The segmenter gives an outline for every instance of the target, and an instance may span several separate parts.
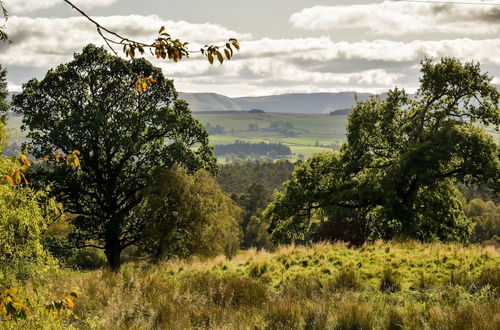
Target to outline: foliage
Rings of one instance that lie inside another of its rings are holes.
[[[244,211],[241,225],[243,232],[242,248],[248,248],[253,247],[271,249],[273,245],[272,246],[271,238],[267,230],[269,224],[261,215],[261,213],[265,207],[272,199],[272,194],[270,189],[261,184],[254,183],[250,185],[245,193],[237,195],[233,195],[233,199],[242,207]]]
[[[8,91],[7,86],[7,82],[6,78],[7,72],[5,68],[4,70],[0,64],[0,122],[4,124],[5,124],[5,117],[10,108],[10,106],[7,101]],[[0,138],[0,144],[2,140]]]
[[[120,252],[128,246],[138,244],[145,225],[142,220],[131,216],[133,209],[143,200],[139,192],[148,185],[155,168],[180,164],[193,171],[203,167],[215,174],[216,166],[212,150],[208,145],[208,136],[202,125],[192,117],[186,103],[178,99],[171,80],[166,79],[159,70],[143,59],[127,61],[107,53],[104,49],[89,44],[74,60],[49,71],[43,80],[32,79],[25,85],[21,94],[14,97],[14,110],[23,115],[23,128],[29,130],[30,150],[35,157],[44,158],[57,150],[69,156],[73,150],[81,151],[78,170],[58,162],[48,162],[40,166],[33,175],[40,184],[53,183],[52,194],[61,201],[68,212],[77,215],[71,222],[75,231],[73,237],[80,247],[91,245],[104,249],[110,266],[115,269],[120,266]],[[153,77],[157,82],[141,93],[137,93],[132,78],[138,76]]]
[[[7,42],[11,41],[10,40],[9,37],[5,31],[5,25],[0,25],[0,41]],[[9,20],[8,19],[8,13],[3,2],[4,1],[0,1],[0,10],[2,14],[5,21]],[[2,99],[1,96],[0,99]]]
[[[467,241],[473,226],[464,213],[454,183],[490,184],[495,191],[500,191],[500,172],[499,145],[477,125],[500,125],[499,91],[490,84],[492,78],[480,71],[479,63],[461,63],[457,59],[445,58],[435,65],[428,59],[422,62],[421,86],[413,99],[397,88],[389,92],[385,100],[375,96],[364,102],[358,102],[349,115],[347,141],[338,152],[319,154],[295,169],[292,180],[286,183],[284,192],[277,193],[276,200],[267,210],[275,239],[280,242],[301,241],[319,233],[324,223],[330,223],[334,229],[336,222],[352,223],[360,237],[356,243],[378,238],[388,239],[401,235],[422,240]],[[351,233],[338,232],[332,237],[351,241]]]
[[[29,159],[23,155],[12,158],[4,157],[1,152],[5,135],[3,114],[10,108],[5,100],[6,96],[5,70],[0,71],[0,197],[0,288],[8,286],[15,279],[25,279],[55,266],[55,262],[44,249],[41,240],[41,234],[50,219],[59,213],[59,207],[54,200],[47,198],[47,190],[41,190],[37,191],[20,184],[22,180],[26,181],[22,172],[30,165]],[[15,299],[9,296],[5,298],[12,302],[11,307],[15,305]]]
[[[248,187],[254,183],[262,185],[269,191],[280,188],[282,183],[290,179],[295,164],[286,160],[279,160],[274,162],[268,161],[248,161],[221,165],[217,181],[221,186],[223,190],[229,194],[244,194],[248,192]]]
[[[480,199],[473,199],[467,203],[464,207],[465,214],[475,222],[475,226],[471,236],[471,242],[476,243],[490,242],[496,244],[500,244],[500,205],[496,204],[492,201],[485,202]]]
[[[257,162],[242,162],[222,165],[217,180],[224,191],[231,194],[232,198],[243,210],[243,215],[241,226],[243,234],[242,247],[247,248],[255,247],[258,248],[273,249],[273,245],[270,235],[267,230],[269,223],[261,214],[264,209],[272,200],[272,191],[280,187],[281,184],[290,177],[294,164],[288,161],[264,162]]]
[[[0,295],[0,317],[2,313],[16,322],[16,323],[23,320],[27,320],[32,309],[30,308],[19,298],[17,289],[10,289],[8,290],[4,290]],[[45,306],[44,311],[51,314],[57,314],[63,311],[71,310],[75,306],[74,299],[80,297],[80,292],[74,288],[69,293],[65,293],[60,299],[51,301]]]
[[[253,154],[258,155],[272,155],[276,156],[291,155],[292,153],[290,148],[280,143],[268,143],[264,142],[254,143],[248,143],[240,141],[236,141],[234,144],[218,145],[215,146],[215,154],[218,156],[234,153],[236,154],[249,155]]]
[[[41,235],[51,218],[58,214],[59,208],[53,199],[48,199],[45,191],[35,191],[26,187],[18,187],[14,188],[5,184],[0,184],[0,227],[0,285],[7,286],[14,278],[21,279],[35,275],[56,266],[55,262],[43,247]]]
[[[190,176],[185,169],[175,166],[171,168],[157,170],[150,185],[144,191],[143,201],[134,211],[134,216],[146,224],[140,246],[145,251],[156,261],[167,258],[183,258],[191,256],[212,257],[222,253],[231,258],[239,248],[240,233],[239,224],[241,210],[232,200],[221,191],[218,185],[208,172],[200,170]]]

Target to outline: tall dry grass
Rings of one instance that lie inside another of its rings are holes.
[[[157,265],[126,264],[119,273],[100,270],[90,272],[60,271],[40,277],[21,287],[20,295],[31,298],[28,303],[34,310],[27,321],[17,322],[3,320],[1,328],[14,329],[257,329],[500,329],[499,258],[496,250],[485,251],[475,246],[465,248],[457,245],[437,244],[426,245],[412,242],[401,244],[383,244],[367,245],[354,250],[340,244],[321,244],[310,247],[281,247],[274,253],[253,250],[241,253],[230,261],[220,257],[210,260],[172,261]],[[39,311],[44,302],[55,298],[72,287],[78,287],[82,294],[72,312],[49,316]]]

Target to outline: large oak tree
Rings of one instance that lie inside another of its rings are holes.
[[[165,78],[159,69],[152,66],[148,61],[141,59],[127,61],[93,45],[88,45],[68,63],[49,71],[43,80],[32,79],[23,86],[23,92],[14,98],[14,110],[23,116],[23,129],[28,130],[31,154],[41,159],[55,152],[71,155],[74,149],[81,152],[79,169],[50,161],[38,168],[36,183],[52,185],[52,193],[61,201],[68,212],[77,215],[72,222],[75,229],[73,237],[80,246],[94,246],[104,249],[110,268],[119,268],[121,251],[127,247],[138,243],[147,219],[134,217],[132,211],[142,200],[140,192],[150,181],[156,168],[178,164],[192,171],[203,168],[214,174],[217,169],[212,149],[208,144],[208,134],[202,125],[193,117],[185,102],[178,99],[172,81]],[[135,83],[141,77],[151,78],[149,87],[138,92]]]
[[[435,64],[428,60],[423,61],[421,85],[413,99],[402,90],[394,88],[385,99],[375,96],[365,102],[358,102],[349,115],[347,141],[339,151],[317,155],[295,169],[292,180],[285,184],[285,191],[277,194],[276,201],[267,209],[275,239],[282,242],[306,240],[315,236],[320,239],[340,239],[360,243],[369,238],[389,239],[399,235],[426,240],[465,241],[471,232],[472,223],[465,215],[458,198],[454,183],[487,183],[500,192],[500,148],[482,127],[496,127],[500,124],[499,91],[490,84],[492,78],[481,72],[478,63],[460,63],[457,59],[446,58]]]

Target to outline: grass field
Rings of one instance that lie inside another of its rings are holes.
[[[377,243],[352,250],[341,244],[319,244],[309,247],[282,247],[273,253],[251,250],[242,252],[230,261],[222,257],[204,261],[171,261],[158,265],[126,264],[120,273],[114,274],[103,270],[83,272],[61,270],[22,284],[18,294],[32,298],[26,303],[33,309],[27,321],[5,321],[1,327],[16,329],[60,328],[107,329],[468,329],[500,329],[500,256],[493,247],[463,246],[451,244],[424,244],[409,242],[404,243]],[[73,311],[51,316],[37,312],[39,303],[53,299],[73,287],[78,287],[82,294]]]
[[[250,142],[280,142],[290,147],[293,154],[289,159],[296,160],[301,154],[306,159],[318,152],[331,150],[333,148],[338,148],[345,139],[345,132],[346,116],[333,116],[322,114],[298,114],[276,113],[254,113],[243,112],[239,113],[215,114],[205,114],[195,113],[196,118],[206,124],[213,126],[219,125],[224,128],[225,135],[211,135],[210,140],[213,145],[218,144],[227,144],[234,143],[236,140]],[[272,123],[286,124],[287,123],[291,125],[294,137],[282,132],[268,131]],[[249,125],[257,125],[258,130],[250,130]]]

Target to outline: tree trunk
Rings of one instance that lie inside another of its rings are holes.
[[[113,237],[108,240],[107,240],[104,251],[107,259],[108,265],[109,268],[113,271],[119,271],[121,265],[121,261],[120,258],[122,250],[123,250],[121,246],[118,238]]]

